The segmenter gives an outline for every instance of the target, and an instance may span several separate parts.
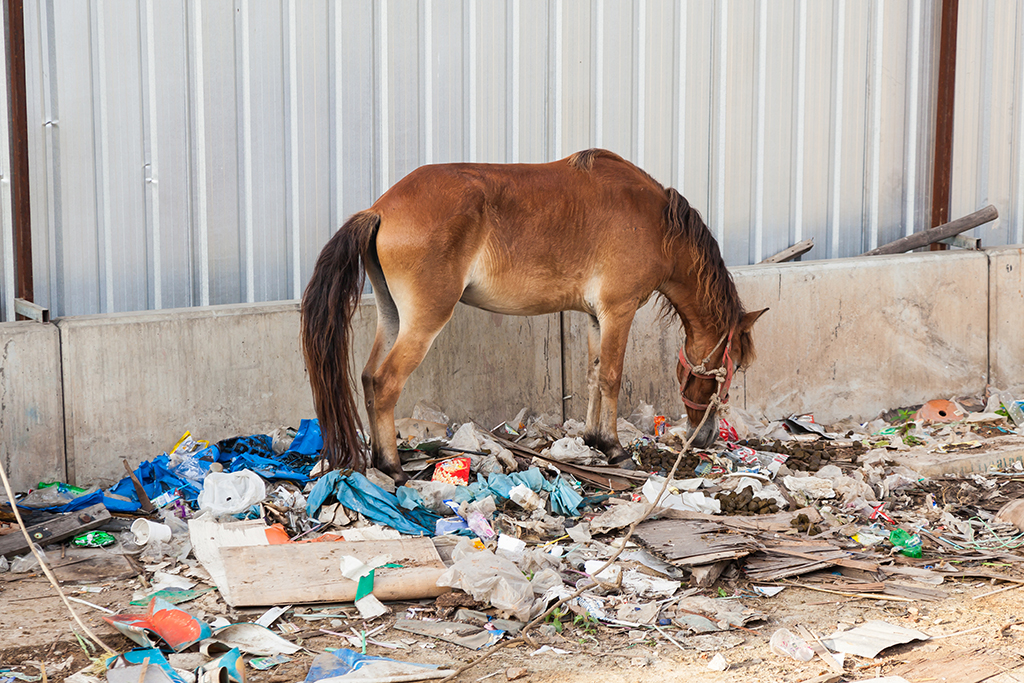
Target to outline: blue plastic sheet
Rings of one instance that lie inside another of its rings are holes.
[[[307,498],[307,513],[312,517],[316,517],[320,508],[332,494],[345,508],[356,511],[377,522],[395,529],[403,534],[433,536],[438,515],[422,508],[404,511],[397,497],[369,481],[365,476],[355,471],[347,475],[333,470],[319,479]]]
[[[296,435],[292,443],[287,452],[305,455],[317,455],[323,447],[323,441],[320,426],[317,419],[302,419]]]
[[[306,677],[306,683],[314,683],[325,679],[344,676],[358,670],[368,664],[375,662],[399,662],[403,665],[430,670],[438,669],[437,665],[408,662],[380,657],[365,655],[346,648],[340,648],[331,652],[318,655],[314,658]]]
[[[576,517],[580,515],[579,507],[583,500],[582,496],[578,493],[560,477],[556,477],[554,481],[554,486],[549,499],[551,509],[554,514],[569,517]]]

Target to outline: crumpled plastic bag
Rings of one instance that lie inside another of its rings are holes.
[[[472,544],[463,541],[452,551],[452,558],[456,561],[437,579],[437,585],[451,587],[467,593],[475,600],[488,603],[498,610],[524,622],[529,621],[534,600],[534,588],[518,567],[510,561],[497,556],[489,550],[471,550]]]
[[[783,482],[786,488],[792,493],[799,493],[810,499],[830,499],[836,497],[836,492],[832,484],[831,480],[812,476],[806,477],[799,477],[792,475],[784,477]]]
[[[216,516],[242,513],[266,498],[266,486],[264,480],[252,470],[242,470],[235,472],[210,472],[203,481],[203,489],[200,493],[197,500],[200,509],[208,511]]]
[[[586,465],[591,465],[598,462],[603,462],[604,455],[594,451],[585,444],[582,436],[566,437],[553,442],[549,448],[541,453],[546,456],[563,463]]]
[[[654,435],[654,427],[655,410],[653,405],[641,401],[635,410],[627,419],[631,423],[638,429],[647,434]]]
[[[487,475],[494,473],[504,473],[506,467],[513,470],[517,467],[513,454],[509,450],[504,448],[477,428],[473,423],[464,423],[454,434],[449,442],[450,447],[467,451],[477,451],[489,454],[484,456],[468,453],[464,454],[471,459],[471,472]]]
[[[657,507],[710,514],[718,514],[722,511],[720,501],[699,491],[681,491],[677,493],[672,492],[673,488],[678,489],[685,488],[686,485],[684,481],[673,480],[658,503]],[[654,502],[665,481],[665,477],[651,476],[641,489],[646,500],[652,503]]]
[[[417,491],[424,507],[437,514],[452,516],[454,511],[442,502],[453,498],[457,489],[455,485],[444,482],[409,480],[403,488],[409,488]],[[397,494],[401,492],[402,488],[398,488]],[[410,509],[402,502],[404,508]]]
[[[40,567],[39,561],[34,553],[30,551],[25,555],[15,557],[10,563],[9,569],[11,573],[26,573],[34,570]],[[45,553],[40,546],[36,545],[35,549],[43,559],[49,563]]]
[[[597,535],[612,530],[626,527],[641,519],[649,506],[645,503],[633,502],[615,505],[610,507],[595,517],[590,522],[590,530]]]

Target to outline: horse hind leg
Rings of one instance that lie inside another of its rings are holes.
[[[377,432],[376,401],[373,379],[374,373],[378,368],[385,349],[393,344],[398,332],[400,319],[398,310],[376,258],[375,249],[372,257],[364,261],[366,274],[372,286],[376,306],[377,322],[375,334],[370,353],[361,375],[364,403],[367,412],[371,451],[370,463],[379,462],[381,438]]]
[[[599,321],[595,316],[588,315],[588,364],[587,368],[588,402],[584,440],[589,445],[597,447],[601,421],[601,396],[599,380],[600,367],[601,333]]]
[[[409,376],[419,366],[437,335],[452,316],[454,301],[445,314],[436,317],[401,315],[398,335],[394,344],[378,368],[372,372],[369,381],[373,398],[373,433],[375,437],[373,452],[375,464],[388,474],[400,485],[407,481],[408,477],[402,469],[397,447],[394,410],[399,397]]]

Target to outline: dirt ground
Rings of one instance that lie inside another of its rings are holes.
[[[855,599],[790,586],[774,598],[741,596],[743,604],[767,615],[767,620],[751,623],[748,629],[697,636],[668,631],[678,646],[656,631],[600,626],[595,636],[567,626],[561,635],[538,637],[536,642],[567,650],[570,654],[532,654],[526,646],[503,649],[460,676],[457,681],[507,680],[506,670],[522,667],[526,672],[519,680],[534,683],[588,681],[625,682],[695,678],[704,681],[807,681],[830,671],[821,659],[798,663],[770,652],[767,641],[777,628],[803,626],[819,637],[833,633],[840,624],[853,625],[866,620],[879,620],[925,631],[933,639],[890,648],[873,660],[848,655],[843,679],[852,681],[900,673],[910,682],[987,680],[997,683],[1024,681],[1024,588],[1011,588],[980,599],[973,598],[1012,585],[988,580],[947,579],[943,586],[949,597],[935,602]],[[0,578],[0,665],[6,668],[38,661],[46,665],[46,681],[59,681],[90,663],[73,633],[74,625],[64,605],[43,576],[20,578],[7,574]],[[454,645],[388,629],[376,634],[373,639],[394,643],[416,640],[404,651],[369,645],[366,653],[457,668],[482,654]],[[101,585],[102,592],[80,592],[82,587],[64,586],[69,595],[113,610],[130,611],[131,581]],[[306,622],[301,644],[317,652],[329,647],[350,647],[347,640],[313,631],[314,626],[337,632],[364,628],[359,620]],[[304,680],[313,655],[304,653],[268,671],[247,671],[252,683],[283,683]],[[75,607],[93,630],[115,650],[128,650],[133,645],[101,620],[98,610],[75,603]],[[232,620],[255,619],[260,609],[232,613],[213,595],[180,606],[191,612],[223,609]],[[720,652],[730,665],[725,672],[711,671],[707,663]],[[392,603],[395,614],[385,619],[390,623],[412,606],[423,607],[414,603]],[[981,665],[992,676],[984,679],[970,673]],[[38,676],[38,666],[28,665],[20,671]],[[1020,578],[1020,572],[1003,566],[997,569]],[[286,614],[283,619],[302,624],[302,620]],[[366,625],[369,629],[384,623],[379,620]],[[925,672],[923,662],[931,662],[933,667]]]

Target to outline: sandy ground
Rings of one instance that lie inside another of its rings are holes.
[[[768,620],[752,623],[749,629],[694,637],[670,631],[678,646],[655,631],[634,631],[601,626],[594,637],[568,626],[561,635],[537,638],[538,643],[569,650],[570,654],[532,654],[526,646],[504,649],[460,676],[457,681],[507,680],[507,669],[522,667],[526,672],[519,680],[537,683],[548,681],[626,682],[696,679],[703,681],[806,681],[829,671],[821,659],[798,663],[770,652],[768,638],[778,627],[803,625],[819,637],[832,633],[839,625],[877,619],[921,630],[932,636],[932,640],[891,647],[874,660],[848,656],[843,680],[859,680],[892,674],[918,660],[918,666],[902,673],[910,682],[982,680],[969,674],[971,667],[984,659],[994,676],[984,680],[997,682],[1024,681],[1024,588],[1015,588],[977,599],[973,598],[1011,584],[965,579],[945,582],[948,598],[934,602],[901,602],[846,598],[800,588],[788,588],[774,598],[742,597],[743,604],[766,614]],[[0,662],[5,668],[34,661],[46,664],[48,681],[58,681],[89,664],[88,658],[73,634],[74,625],[64,605],[43,576],[21,578],[0,574]],[[456,667],[471,661],[481,654],[455,645],[415,636],[416,642],[403,651],[369,645],[368,654]],[[69,595],[121,612],[143,611],[129,606],[133,581],[100,584],[102,593],[84,593],[79,586],[64,586]],[[313,655],[301,654],[291,662],[263,672],[250,670],[247,678],[254,683],[281,683],[304,680]],[[91,628],[114,649],[123,651],[132,645],[100,619],[101,613],[87,606],[74,604]],[[257,611],[233,614],[212,594],[181,606],[192,613],[224,611],[236,619],[254,619]],[[300,639],[303,645],[314,650],[349,646],[340,637],[322,634]],[[949,666],[915,676],[922,660],[935,662],[950,656]],[[708,669],[708,662],[720,652],[730,666],[724,673]],[[374,638],[397,643],[411,635],[388,629]],[[360,621],[324,623],[323,628],[340,631],[363,626]],[[28,665],[21,671],[38,675],[38,667]],[[409,604],[395,603],[395,611],[403,611]]]

